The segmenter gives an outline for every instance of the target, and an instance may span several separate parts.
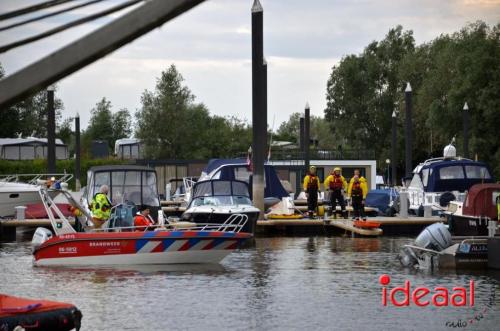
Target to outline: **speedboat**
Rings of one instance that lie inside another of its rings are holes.
[[[467,193],[465,202],[455,201],[450,202],[448,210],[443,213],[446,218],[451,234],[459,236],[484,236],[488,234],[488,228],[489,222],[493,222],[498,225],[498,217],[497,204],[500,194],[500,184],[493,183],[491,184],[477,184],[471,187]]]
[[[65,183],[73,177],[69,174],[21,174],[19,175],[5,175],[0,180],[0,217],[7,217],[15,215],[15,207],[19,206],[23,206],[40,203],[39,187],[47,184],[47,178],[56,177],[58,183]],[[49,193],[53,198],[58,194],[56,191],[52,191]],[[22,179],[26,179],[26,182],[20,181]]]
[[[249,195],[252,200],[252,193],[253,173],[247,159],[211,159],[208,163],[206,167],[202,172],[197,182],[217,179],[222,180],[237,180],[246,182],[248,186]],[[264,192],[264,204],[266,209],[282,201],[282,199],[290,196],[289,194],[282,184],[276,172],[275,168],[271,165],[265,163],[264,168],[265,183]],[[196,182],[191,181],[191,185],[186,186],[186,196],[188,203],[192,198],[191,193],[191,188]]]
[[[437,268],[444,269],[479,269],[488,267],[488,238],[494,237],[497,229],[496,225],[489,228],[489,236],[479,237],[453,237],[445,224],[441,223],[434,223],[423,230],[415,240],[413,244],[407,244],[402,247],[398,256],[399,260],[404,267],[414,267],[418,269],[433,269]]]
[[[214,179],[210,180],[197,181],[192,188],[191,193],[191,201],[186,210],[182,216],[182,220],[195,223],[207,223],[222,224],[234,214],[245,215],[248,220],[242,231],[254,234],[257,220],[259,216],[259,209],[253,206],[250,196],[247,183],[239,180],[233,180]]]
[[[161,219],[158,225],[152,226],[145,229],[133,226],[133,214],[127,211],[128,205],[121,204],[114,207],[111,219],[104,223],[101,229],[94,229],[88,226],[91,216],[86,209],[73,199],[69,193],[62,192],[75,209],[76,218],[84,232],[77,232],[54,203],[45,189],[41,189],[40,194],[50,220],[54,234],[48,229],[38,227],[32,240],[34,261],[34,265],[39,266],[53,265],[62,266],[103,265],[162,264],[218,263],[232,251],[241,246],[253,234],[241,232],[248,220],[246,215],[234,214],[221,224],[195,224],[191,225],[163,224]]]
[[[495,181],[487,164],[480,162],[462,158],[456,156],[456,148],[451,144],[444,148],[443,157],[431,159],[427,160],[416,167],[413,172],[413,176],[407,189],[409,197],[409,207],[411,212],[419,216],[423,216],[425,206],[431,206],[433,213],[436,214],[443,212],[451,201],[458,201],[463,202],[465,199],[466,192],[471,186],[481,183],[492,183]]]

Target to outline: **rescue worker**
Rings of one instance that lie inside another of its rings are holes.
[[[347,183],[345,179],[341,174],[341,169],[337,166],[330,175],[325,179],[324,184],[325,190],[330,190],[330,202],[332,210],[333,215],[336,220],[337,216],[337,212],[336,209],[337,205],[337,201],[340,204],[342,216],[347,219],[344,196],[343,195],[347,189]]]
[[[305,176],[303,184],[304,191],[306,192],[308,207],[308,213],[310,218],[314,218],[314,213],[317,208],[318,194],[320,191],[320,182],[318,177],[316,174],[316,167],[311,165],[308,175]]]
[[[353,219],[359,220],[360,216],[362,217],[363,221],[366,221],[366,216],[364,210],[365,200],[367,193],[366,182],[364,186],[363,183],[360,179],[356,174],[351,180],[348,190],[348,194],[351,199],[353,210]]]
[[[134,219],[134,225],[136,228],[135,232],[136,231],[144,231],[148,230],[148,227],[154,225],[154,221],[152,217],[150,215],[150,210],[148,206],[143,205],[140,212],[138,212]]]
[[[500,196],[499,194],[496,198],[497,214],[497,219],[500,223]]]
[[[354,181],[354,177],[356,176],[358,177],[361,184],[363,186],[364,192],[368,192],[368,188],[366,178],[360,175],[360,171],[359,169],[355,169],[354,171],[354,175],[350,180],[348,186],[348,195]],[[365,196],[366,198],[366,193]]]
[[[112,205],[107,195],[109,192],[109,187],[106,185],[102,185],[99,190],[99,192],[95,194],[91,202],[90,207],[91,212],[92,216],[92,220],[95,228],[100,228],[104,222],[110,218]]]

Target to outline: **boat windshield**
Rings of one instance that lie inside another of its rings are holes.
[[[93,195],[98,192],[101,185],[108,185],[110,188],[110,198],[114,204],[122,203],[126,201],[130,201],[137,205],[147,205],[157,207],[159,203],[157,191],[156,177],[154,171],[132,171],[126,170],[128,171],[96,172],[94,176]]]
[[[439,169],[439,178],[443,180],[456,179],[464,179],[465,177],[463,169],[464,168],[460,165],[457,165],[453,166],[443,167]]]
[[[474,179],[491,179],[491,175],[486,167],[482,166],[470,165],[471,166],[467,165],[465,168],[467,178]]]
[[[248,186],[246,183],[240,181],[220,180],[212,180],[208,181],[198,182],[193,189],[193,197],[192,206],[210,205],[228,205],[247,204],[251,204],[251,201],[249,197]]]

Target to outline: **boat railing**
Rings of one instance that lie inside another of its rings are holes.
[[[231,214],[224,223],[198,223],[195,225],[189,225],[189,222],[173,222],[166,224],[158,224],[147,226],[130,226],[110,227],[106,227],[106,222],[102,228],[91,229],[90,232],[122,232],[139,230],[158,231],[172,230],[179,231],[211,231],[230,232],[239,233],[244,227],[248,221],[248,216],[244,214]]]
[[[12,183],[17,182],[21,182],[30,184],[34,185],[38,185],[45,182],[52,177],[55,177],[56,181],[65,183],[73,178],[73,174],[67,173],[45,173],[41,174],[40,173],[36,174],[8,174],[0,176],[0,181],[5,182],[10,182]],[[25,179],[24,181],[21,179]]]

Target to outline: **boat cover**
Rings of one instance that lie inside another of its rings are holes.
[[[500,194],[500,184],[479,184],[472,186],[468,192],[463,208],[463,215],[474,216],[478,217],[482,216],[486,216],[492,219],[497,219],[496,199]]]

